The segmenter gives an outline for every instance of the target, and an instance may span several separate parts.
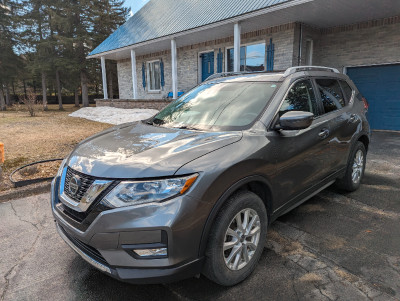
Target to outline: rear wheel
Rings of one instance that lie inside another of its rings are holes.
[[[206,252],[206,258],[204,270],[204,275],[211,280],[221,285],[229,286],[234,285],[242,281],[250,275],[255,268],[264,248],[267,229],[267,213],[263,201],[254,193],[247,191],[241,191],[232,196],[226,204],[221,209],[216,219],[211,232]]]
[[[357,190],[359,187],[364,174],[366,162],[366,150],[364,145],[362,142],[358,141],[352,151],[350,155],[346,170],[345,176],[341,179],[338,180],[336,184],[338,188],[351,192]]]

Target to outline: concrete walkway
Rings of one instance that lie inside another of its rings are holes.
[[[232,288],[220,287],[203,277],[165,285],[145,285],[137,286],[119,282],[97,271],[75,254],[61,239],[56,232],[50,209],[49,193],[0,204],[0,300],[124,300],[128,299],[149,300],[400,300],[400,133],[374,133],[369,155],[366,174],[361,188],[357,192],[346,195],[329,188],[275,222],[269,230],[264,252],[258,267],[248,280]]]

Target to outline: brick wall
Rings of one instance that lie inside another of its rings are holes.
[[[137,56],[136,60],[137,65],[138,91],[138,97],[143,100],[162,99],[166,97],[168,92],[172,91],[172,78],[171,55],[170,50],[141,56]],[[217,72],[217,55],[220,48],[223,53],[223,69],[225,72],[225,64],[226,48],[233,48],[233,36],[225,38],[183,47],[177,48],[178,64],[178,90],[186,92],[198,84],[201,78],[201,71],[199,68],[199,55],[201,52],[214,51],[214,71]],[[292,23],[241,34],[241,44],[264,42],[268,45],[271,37],[275,45],[274,68],[277,70],[284,70],[293,65],[294,59],[294,34],[296,25]],[[142,80],[142,63],[158,59],[162,59],[164,63],[165,86],[161,92],[148,92],[148,85],[144,90]],[[117,62],[119,93],[121,99],[132,99],[132,84],[131,63],[130,59],[124,59]]]
[[[344,67],[350,66],[380,64],[400,62],[400,16],[382,19],[346,26],[344,26],[321,30],[320,38],[314,46],[314,62],[319,65],[334,67],[342,71]]]

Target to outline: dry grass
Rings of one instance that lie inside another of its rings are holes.
[[[78,118],[68,117],[68,114],[78,109],[70,105],[64,105],[64,111],[58,111],[58,105],[49,105],[49,111],[37,111],[35,117],[30,117],[28,111],[21,106],[17,106],[4,112],[0,112],[0,142],[4,143],[5,147],[5,161],[3,165],[3,177],[0,181],[0,191],[10,189],[11,184],[8,180],[8,175],[16,168],[35,161],[65,157],[79,141],[111,126],[110,124],[105,124]]]

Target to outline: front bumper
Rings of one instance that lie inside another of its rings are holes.
[[[134,283],[160,283],[169,282],[191,277],[201,273],[203,263],[203,259],[199,257],[199,248],[203,226],[206,218],[194,213],[204,204],[188,196],[181,196],[167,202],[150,204],[140,206],[119,208],[105,211],[99,214],[86,230],[82,231],[73,226],[55,207],[58,201],[58,186],[59,180],[55,179],[52,184],[51,202],[58,232],[65,242],[86,261],[101,271],[119,280]],[[168,255],[164,258],[136,258],[131,250],[146,245],[158,244],[162,241],[168,245]]]

